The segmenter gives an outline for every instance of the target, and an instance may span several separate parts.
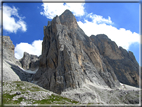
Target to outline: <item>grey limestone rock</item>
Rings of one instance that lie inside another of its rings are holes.
[[[92,41],[97,47],[100,53],[104,58],[111,66],[119,81],[122,83],[134,86],[139,86],[139,67],[138,63],[135,58],[132,52],[128,52],[124,49],[122,47],[118,47],[115,43],[116,42],[111,41],[107,36],[103,34],[100,34],[95,36],[93,35],[90,37]]]
[[[0,48],[0,54],[2,55],[2,59],[0,59],[0,62],[1,60],[3,64],[2,65],[4,66],[0,66],[0,70],[1,68],[3,72],[3,81],[22,81],[20,80],[25,81],[31,81],[31,79],[33,75],[33,74],[25,72],[23,68],[22,69],[21,64],[14,56],[14,48],[15,48],[9,36],[4,36],[2,37],[0,36],[1,39],[3,39],[3,43],[0,42],[3,47],[2,48],[1,50]],[[34,69],[35,67],[31,64],[33,67]],[[34,59],[33,61],[35,61]],[[0,76],[1,78],[1,74]]]
[[[93,83],[108,87],[115,88],[119,86],[119,82],[116,77],[111,67],[106,67],[104,61],[101,57],[97,48],[90,40],[90,39],[77,24],[76,20],[71,11],[67,10],[60,16],[58,16],[54,17],[51,23],[44,27],[44,37],[42,45],[42,54],[39,63],[39,68],[37,72],[33,77],[33,81],[39,85],[47,89],[60,94],[62,91],[74,89],[82,87],[85,82],[86,84],[86,80],[90,81]]]
[[[38,69],[39,63],[39,57],[35,55],[30,55],[30,54],[26,52],[25,51],[22,59],[20,59],[20,61],[22,68],[30,70],[28,69],[33,70],[34,70]]]
[[[1,76],[3,79],[3,81],[20,81],[20,80],[19,76],[15,73],[11,67],[12,66],[8,63],[13,63],[19,65],[21,64],[18,62],[19,61],[15,59],[14,54],[14,46],[9,36],[0,36],[0,39],[1,40],[2,40],[3,43],[1,43],[2,42],[0,41],[0,57],[1,55],[0,62],[4,63],[0,65],[3,65],[1,66],[0,67],[0,79],[1,81]],[[1,75],[2,74],[1,71],[3,71],[3,78]]]
[[[138,86],[138,81],[139,75],[138,70],[139,66],[132,52],[128,52],[124,49],[122,47],[118,47],[115,42],[111,41],[106,35],[102,34],[95,36],[88,37],[80,27],[79,27],[75,18],[71,11],[67,10],[59,16],[54,17],[52,21],[49,21],[47,26],[44,26],[44,36],[42,46],[42,56],[38,57],[34,55],[31,55],[25,52],[23,58],[19,61],[14,58],[14,46],[11,41],[9,37],[4,37],[3,57],[4,67],[3,73],[4,75],[3,80],[6,81],[17,81],[13,83],[19,84],[19,89],[26,90],[27,91],[25,95],[20,91],[17,90],[12,92],[10,90],[16,89],[15,84],[8,83],[4,89],[16,95],[12,100],[17,100],[18,98],[31,99],[37,100],[41,100],[47,97],[49,93],[41,91],[36,92],[32,92],[28,90],[35,90],[38,88],[33,87],[31,83],[29,85],[23,81],[27,81],[38,85],[46,89],[59,94],[66,97],[80,102],[81,103],[109,104],[139,104],[139,92],[138,94],[139,89],[135,87],[127,86],[130,85]],[[21,82],[17,82],[21,80],[22,80]],[[129,84],[125,86],[124,84]],[[31,73],[29,72],[34,71]]]
[[[0,40],[2,39],[3,44],[2,42],[1,45],[2,47],[3,45],[2,50],[0,46],[0,51],[3,52],[2,56],[3,54],[2,58],[3,60],[7,60],[13,62],[15,62],[16,61],[14,55],[14,50],[15,48],[9,36],[0,36],[1,39]],[[1,54],[1,53],[0,52],[0,54]]]
[[[131,87],[131,88],[126,85],[126,89],[118,88],[120,89],[108,89],[103,87],[103,88],[98,87],[95,85],[86,84],[83,88],[80,88],[67,91],[62,92],[61,95],[65,97],[70,98],[74,100],[79,101],[81,103],[99,104],[103,104],[104,107],[107,104],[119,104],[117,105],[121,104],[121,106],[125,106],[122,104],[140,104],[139,97],[138,98],[139,94],[139,91],[141,91],[137,88]],[[131,105],[134,106],[136,105]],[[134,89],[131,89],[132,88]]]

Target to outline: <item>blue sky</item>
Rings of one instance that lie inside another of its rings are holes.
[[[65,9],[69,9],[72,11],[76,18],[79,25],[84,31],[88,36],[94,34],[94,35],[102,33],[106,34],[111,40],[115,41],[118,46],[122,46],[125,49],[129,51],[129,50],[133,52],[135,56],[137,61],[139,62],[139,47],[140,43],[139,26],[139,8],[140,4],[138,3],[74,3],[76,4],[68,3],[65,4],[61,3],[44,3],[40,2],[42,3],[3,3],[3,35],[10,36],[11,40],[12,40],[14,45],[15,45],[15,54],[16,58],[20,59],[23,55],[24,51],[28,52],[32,54],[40,55],[41,53],[41,44],[44,36],[43,31],[43,27],[47,25],[49,20],[50,22],[54,16],[59,15],[64,12]]]

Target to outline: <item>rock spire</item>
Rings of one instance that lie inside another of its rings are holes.
[[[39,85],[47,89],[57,93],[61,93],[63,91],[77,88],[81,88],[83,85],[88,83],[88,81],[94,84],[95,84],[106,87],[115,88],[119,86],[120,85],[114,72],[111,66],[100,54],[98,49],[97,48],[92,42],[90,39],[77,24],[76,20],[72,13],[68,10],[66,10],[62,15],[54,17],[52,21],[46,26],[44,28],[44,37],[42,45],[42,54],[39,62],[40,64],[39,69],[35,75],[34,76],[33,81]]]

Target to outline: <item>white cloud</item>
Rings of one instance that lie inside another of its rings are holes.
[[[100,24],[104,23],[109,24],[113,24],[113,22],[111,20],[110,16],[108,16],[108,19],[103,18],[103,16],[98,15],[90,13],[90,14],[87,15],[87,17],[91,18],[93,23]]]
[[[117,28],[113,26],[113,22],[112,22],[110,17],[107,18],[109,19],[106,19],[101,16],[90,14],[90,18],[92,18],[92,21],[88,21],[87,19],[84,19],[84,23],[80,21],[78,21],[79,26],[82,28],[82,29],[88,36],[100,34],[106,34],[111,40],[116,42],[117,45],[122,47],[128,50],[130,45],[133,43],[137,42],[140,43],[140,35],[134,32],[132,32],[129,30],[127,30],[124,28],[117,29]]]
[[[22,43],[16,44],[15,51],[15,56],[17,59],[21,59],[23,57],[23,53],[26,52],[30,54],[37,55],[37,56],[41,55],[42,47],[42,40],[35,40],[32,44],[24,43]]]
[[[43,3],[42,5],[44,9],[44,11],[42,12],[40,12],[40,14],[45,16],[50,19],[51,19],[57,15],[59,16],[60,15],[67,9],[68,9],[73,12],[74,15],[77,16],[83,16],[85,14],[84,9],[84,3],[65,3],[67,4],[59,3]]]
[[[18,29],[19,29],[25,32],[27,30],[26,25],[27,24],[23,21],[23,17],[20,17],[18,14],[18,10],[14,7],[11,8],[11,7],[4,5],[3,8],[3,29],[7,31],[12,33],[16,33]],[[17,17],[18,20],[16,20]]]

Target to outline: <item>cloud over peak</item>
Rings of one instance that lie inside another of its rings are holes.
[[[20,42],[22,43],[16,44],[15,51],[15,56],[17,59],[21,59],[23,57],[23,53],[26,52],[28,52],[30,54],[37,55],[37,56],[41,55],[42,47],[42,40],[35,40],[35,42],[34,40],[32,44],[26,43]]]
[[[44,16],[45,16],[50,19],[54,19],[52,18],[55,17],[57,14],[59,16],[60,15],[67,9],[68,9],[73,12],[74,15],[77,16],[83,16],[85,14],[84,9],[84,3],[43,3],[43,5],[42,3],[43,11],[39,13]]]
[[[85,9],[85,3],[64,3],[66,4],[60,3],[43,3],[43,10],[40,14],[47,17],[48,19],[52,19],[53,17],[57,15],[61,15],[66,9],[68,9],[73,12],[74,15],[77,16],[81,16],[83,20],[84,21],[78,20],[78,23],[79,25],[88,36],[100,34],[106,34],[111,40],[115,41],[118,46],[122,46],[124,48],[128,50],[130,45],[133,43],[140,43],[140,35],[137,33],[133,32],[128,29],[128,30],[122,27],[123,28],[119,28],[119,29],[114,26],[115,24],[116,23],[111,20],[111,16],[108,16],[108,18],[104,18],[103,16],[92,13],[87,13],[87,11]],[[90,18],[91,20],[91,21],[89,20]]]
[[[85,22],[84,23],[80,21],[78,21],[79,26],[83,29],[86,34],[86,35],[90,36],[93,35],[102,34],[106,34],[111,40],[116,42],[117,45],[122,47],[128,50],[130,45],[133,43],[138,42],[136,43],[140,43],[140,36],[139,34],[135,32],[131,32],[130,30],[126,30],[125,28],[121,28],[119,29],[115,27],[112,25],[107,25],[107,23],[105,23],[99,24],[95,22],[97,21],[91,21],[85,20]]]
[[[112,21],[114,17],[110,16],[107,16],[107,18],[104,18],[104,16],[98,15],[94,13],[88,13],[86,8],[84,7],[86,6],[85,3],[43,3],[41,6],[43,10],[39,14],[49,19],[53,19],[56,15],[60,15],[67,9],[68,9],[73,12],[74,15],[77,16],[77,23],[88,36],[100,34],[106,34],[112,41],[116,42],[117,45],[129,50],[130,45],[136,43],[140,43],[140,35],[137,33],[125,28],[124,29],[122,25],[121,28],[118,28],[114,26],[116,23]],[[11,19],[11,24],[12,24],[10,28],[4,28],[12,32],[16,32],[18,28],[19,29],[22,29],[20,30],[26,31],[26,25],[22,18],[20,17],[19,17],[17,9],[15,7],[11,8],[5,8],[8,10],[4,13],[7,13],[7,17]],[[15,50],[16,53],[15,54],[16,58],[20,59],[23,55],[24,50],[25,51],[31,54],[40,55],[41,53],[41,41],[37,42],[37,40],[35,40],[32,44],[24,43],[17,44]],[[13,16],[14,16],[18,18],[20,20],[16,21]],[[34,45],[34,43],[37,44],[39,45]],[[4,25],[9,25],[10,24],[6,24]],[[82,19],[84,20],[79,20]],[[10,26],[6,26],[8,27]]]
[[[111,22],[111,18],[112,17],[108,16],[108,19],[103,18],[103,16],[98,15],[91,13],[90,13],[85,17],[88,18],[92,19],[92,22],[96,24],[104,24],[102,23],[109,24],[113,24],[112,20]],[[87,21],[86,19],[85,21]]]

